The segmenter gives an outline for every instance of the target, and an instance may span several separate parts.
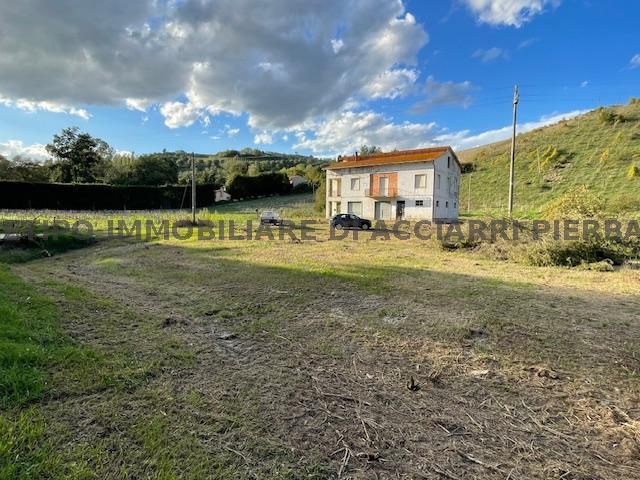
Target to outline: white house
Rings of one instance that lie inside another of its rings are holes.
[[[306,184],[307,180],[303,176],[299,175],[290,175],[288,178],[290,183],[294,188],[300,185]]]
[[[460,162],[451,147],[440,147],[375,154],[365,156],[339,157],[337,162],[331,163],[326,169],[326,210],[328,219],[337,213],[352,213],[362,217],[380,220],[411,219],[424,219],[440,222],[458,221],[459,195],[461,169]]]

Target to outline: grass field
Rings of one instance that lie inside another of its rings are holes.
[[[602,111],[596,110],[560,123],[519,135],[517,146],[515,204],[518,217],[538,215],[546,204],[561,195],[584,185],[595,195],[607,202],[607,210],[614,214],[636,212],[640,209],[640,176],[629,177],[630,171],[634,166],[640,168],[640,103],[636,102],[628,105],[610,107]],[[463,175],[460,192],[461,212],[465,212],[469,204],[473,215],[492,213],[504,215],[507,204],[511,141],[505,141],[461,152],[460,159],[471,171]]]
[[[129,239],[100,239],[91,245],[45,258],[4,265],[0,270],[0,373],[0,478],[110,479],[239,478],[442,478],[539,479],[636,478],[640,463],[640,270],[621,268],[606,273],[564,268],[542,268],[495,260],[471,251],[445,251],[421,240],[372,240],[374,232],[359,233],[358,239],[330,240],[325,223],[314,226],[315,241],[133,241]],[[230,205],[198,215],[213,219],[255,219],[255,209],[282,209],[291,218],[313,217],[311,197],[302,195],[292,203],[280,197]],[[159,217],[182,218],[183,213],[157,213]],[[92,219],[106,223],[107,214]]]

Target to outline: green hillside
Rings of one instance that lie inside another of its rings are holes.
[[[581,116],[517,136],[515,208],[519,215],[531,215],[539,213],[547,203],[572,190],[585,186],[595,195],[605,201],[607,210],[612,213],[640,212],[640,99],[631,99],[628,105],[597,109]],[[459,155],[464,171],[461,187],[461,214],[467,212],[470,195],[471,214],[484,213],[499,214],[507,210],[510,141],[504,141],[464,151]]]

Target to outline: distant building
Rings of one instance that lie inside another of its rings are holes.
[[[232,200],[231,199],[231,195],[227,193],[224,186],[219,189],[215,190],[215,202],[219,202]]]
[[[288,177],[289,181],[294,188],[300,185],[307,184],[307,180],[302,176],[298,175],[291,175]]]
[[[338,161],[326,167],[326,213],[328,218],[339,213],[352,213],[362,217],[380,220],[411,219],[425,219],[441,222],[457,221],[459,208],[459,194],[461,170],[460,162],[451,147],[440,147],[375,154],[364,156],[339,157]]]

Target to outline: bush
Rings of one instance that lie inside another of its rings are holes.
[[[640,105],[640,98],[635,97],[631,97],[629,100],[628,104],[631,105]]]
[[[326,181],[322,180],[315,193],[314,203],[314,207],[316,211],[321,213],[325,212],[326,206]]]
[[[608,125],[612,125],[618,123],[624,122],[625,118],[621,115],[615,113],[609,109],[601,107],[597,111],[598,118],[601,123]]]
[[[556,219],[569,218],[573,219],[590,218],[601,216],[604,212],[605,206],[604,201],[590,192],[585,185],[579,188],[568,192],[560,196],[546,205],[544,209],[544,217],[548,219]]]
[[[0,182],[0,208],[11,209],[45,209],[78,210],[173,209],[191,206],[191,194],[184,186],[167,186],[163,187],[149,186],[116,186],[100,184],[71,184],[16,182]],[[214,185],[199,185],[196,192],[198,205],[207,206],[215,203],[215,191],[218,187]]]
[[[632,179],[637,178],[640,174],[640,170],[637,165],[632,165],[628,168],[627,173],[627,178]]]
[[[586,264],[592,264],[608,260],[613,265],[621,265],[626,259],[637,258],[640,252],[640,246],[636,243],[608,240],[598,240],[594,239],[589,241],[578,241],[568,242],[548,240],[530,245],[526,253],[526,262],[535,266],[564,266],[573,267]]]

